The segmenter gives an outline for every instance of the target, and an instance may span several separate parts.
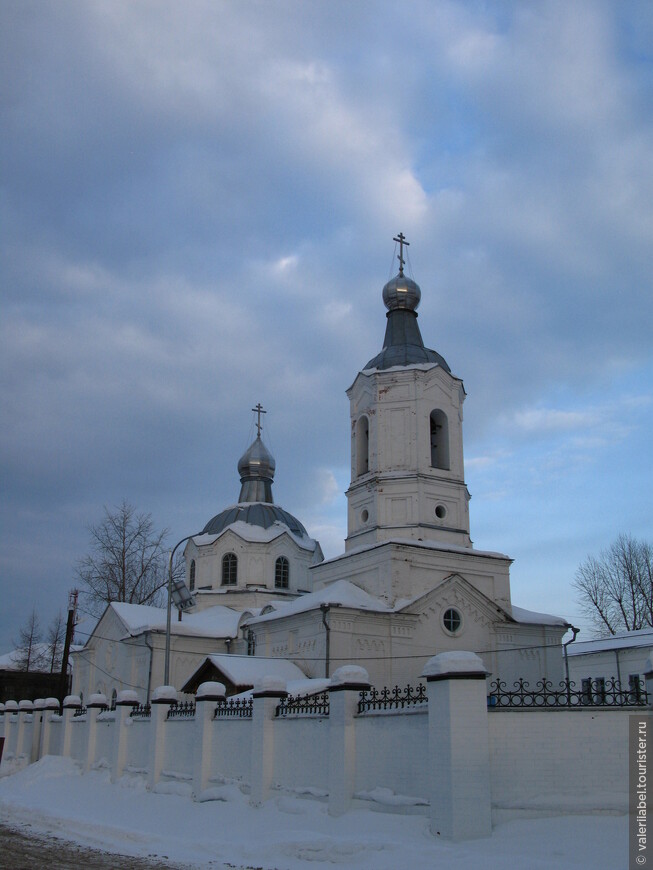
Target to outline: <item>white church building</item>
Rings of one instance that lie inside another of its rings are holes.
[[[478,652],[490,673],[488,680],[561,680],[563,676],[562,637],[570,626],[563,618],[529,611],[511,604],[510,558],[502,553],[476,550],[470,537],[469,494],[465,481],[463,445],[463,384],[440,354],[424,345],[416,317],[422,291],[404,272],[403,235],[399,235],[399,273],[382,288],[387,325],[381,351],[358,372],[350,388],[351,466],[345,548],[343,554],[325,561],[319,544],[293,515],[274,503],[272,489],[276,463],[262,440],[260,404],[256,438],[238,463],[241,486],[238,502],[221,510],[185,547],[186,583],[195,604],[172,624],[170,679],[177,690],[191,691],[199,676],[219,680],[225,675],[209,664],[224,661],[224,655],[265,657],[274,676],[276,660],[291,661],[308,678],[326,678],[343,663],[363,666],[375,687],[416,684],[426,662],[437,653],[459,650]],[[76,654],[74,693],[111,692],[136,688],[148,700],[150,687],[162,683],[165,610],[114,603],[108,607],[83,650]]]

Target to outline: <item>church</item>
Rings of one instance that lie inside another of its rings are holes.
[[[275,503],[272,491],[276,462],[262,439],[261,405],[256,406],[258,435],[237,464],[241,487],[238,501],[220,511],[185,547],[186,585],[194,603],[172,625],[170,678],[175,688],[191,694],[202,680],[215,679],[231,685],[236,657],[256,657],[258,669],[277,676],[290,661],[308,681],[325,681],[340,664],[363,665],[375,687],[416,684],[426,661],[438,653],[455,650],[477,651],[491,673],[488,680],[561,680],[563,676],[562,637],[570,626],[563,618],[522,609],[511,603],[509,556],[475,549],[470,534],[469,499],[464,473],[463,424],[464,385],[439,353],[425,346],[417,320],[422,290],[404,271],[404,235],[399,233],[399,273],[382,288],[387,322],[381,351],[361,368],[349,389],[351,441],[351,480],[347,493],[347,535],[343,554],[327,560],[300,520]],[[136,605],[109,604],[84,649],[76,654],[74,693],[112,692],[137,687],[147,700],[151,687],[162,683],[165,611]]]

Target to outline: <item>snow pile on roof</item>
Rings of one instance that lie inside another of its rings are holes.
[[[519,623],[532,624],[553,625],[568,626],[569,624],[567,620],[561,617],[549,614],[532,611],[512,605],[511,606],[511,612],[514,620]]]
[[[597,638],[584,641],[577,641],[567,647],[567,655],[578,655],[589,654],[609,650],[653,646],[653,628],[648,628],[617,634],[604,638]]]
[[[41,673],[51,673],[52,647],[46,643],[39,643],[32,646],[30,672]],[[18,671],[24,669],[25,651],[19,648],[0,656],[0,670]],[[60,644],[54,665],[54,674],[61,669],[61,658],[64,644]],[[71,645],[70,651],[74,652],[83,648],[79,645]],[[73,662],[69,661],[70,668]]]
[[[240,621],[246,616],[250,615],[250,611],[238,611],[223,605],[216,605],[194,613],[184,614],[181,623],[175,617],[171,622],[171,633],[175,635],[211,637],[233,637],[237,635]],[[166,631],[167,609],[143,605],[114,602],[110,606],[125,626],[130,635],[135,636],[148,631]]]
[[[234,686],[254,686],[266,676],[270,676],[281,679],[287,683],[291,681],[305,681],[306,677],[299,667],[289,660],[278,658],[269,658],[261,656],[246,656],[230,654],[216,654],[206,657]]]
[[[508,555],[499,552],[479,550],[468,547],[434,541],[418,541],[414,539],[398,537],[353,548],[344,553],[326,560],[322,564],[328,564],[385,546],[390,545],[410,546],[415,548],[435,550],[465,555],[469,555],[513,561]]]
[[[304,678],[297,680],[288,680],[286,683],[286,689],[289,694],[294,697],[306,697],[318,694],[328,690],[330,683],[329,678]],[[252,697],[254,689],[249,689],[231,697],[230,700],[245,699]]]
[[[314,592],[306,594],[290,602],[282,601],[274,601],[264,607],[260,616],[249,619],[247,623],[252,624],[276,619],[312,610],[318,609],[322,603],[332,606],[350,607],[356,609],[388,613],[392,611],[384,602],[370,595],[359,587],[346,580],[339,580]]]

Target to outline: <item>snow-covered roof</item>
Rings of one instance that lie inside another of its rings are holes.
[[[354,608],[364,610],[389,613],[393,610],[379,599],[372,596],[359,587],[346,580],[339,580],[317,591],[303,595],[292,601],[282,601],[274,600],[263,608],[261,615],[247,620],[251,624],[272,620],[316,609],[322,604]]]
[[[511,604],[511,612],[514,619],[518,623],[568,626],[569,622],[562,617],[540,612],[531,611]]]
[[[289,660],[278,658],[229,654],[217,654],[206,657],[235,686],[253,686],[264,677],[273,676],[286,681],[306,681],[306,676],[299,667]]]
[[[286,683],[286,688],[289,694],[295,697],[304,697],[320,693],[326,691],[330,685],[330,679],[326,678],[305,678],[296,680],[288,680]],[[231,698],[235,699],[246,699],[252,696],[254,689],[249,689]]]
[[[321,562],[322,565],[336,562],[343,559],[389,545],[395,545],[416,547],[422,549],[427,549],[448,552],[465,555],[469,555],[513,561],[508,555],[499,552],[479,550],[452,544],[435,541],[420,541],[410,538],[402,538],[398,537],[353,548],[344,553]]]
[[[30,667],[30,672],[43,673],[49,673],[52,655],[52,648],[46,643],[38,643],[33,646],[32,651],[32,663]],[[20,649],[16,649],[0,656],[0,670],[10,670],[15,671],[22,670],[22,664],[24,661],[24,651]],[[55,661],[55,672],[60,669],[61,655],[63,648],[62,643]],[[79,645],[71,645],[70,652],[75,652],[83,648]],[[41,667],[35,667],[34,662],[41,662]],[[69,667],[72,668],[72,660],[69,660]]]
[[[216,605],[194,613],[184,613],[180,623],[175,616],[171,622],[171,633],[175,635],[192,636],[202,636],[218,638],[237,636],[240,621],[246,616],[250,616],[250,611],[238,611],[223,605]],[[144,605],[113,602],[110,606],[124,625],[130,635],[135,636],[148,631],[166,631],[167,609]]]
[[[605,651],[620,649],[643,647],[653,647],[653,627],[613,635],[605,638],[596,638],[583,641],[577,641],[567,646],[567,652],[569,656],[589,654]]]

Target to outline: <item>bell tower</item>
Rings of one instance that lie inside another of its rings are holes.
[[[383,300],[388,312],[383,350],[367,363],[347,392],[350,403],[351,427],[351,481],[348,491],[348,531],[346,550],[395,538],[430,541],[471,548],[468,503],[470,497],[464,479],[462,424],[465,393],[462,381],[453,375],[442,355],[425,347],[417,322],[417,310],[421,297],[420,287],[404,274],[404,247],[409,243],[398,234],[400,272],[383,287]]]

